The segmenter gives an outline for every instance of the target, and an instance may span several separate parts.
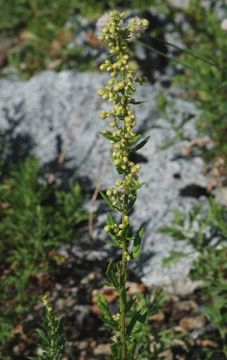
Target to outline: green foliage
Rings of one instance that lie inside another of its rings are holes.
[[[72,240],[75,235],[78,225],[87,220],[87,213],[83,210],[84,195],[81,188],[80,184],[76,184],[70,188],[69,191],[63,190],[58,190],[55,192],[56,200],[56,207],[53,220],[54,222],[53,231],[55,239],[57,236],[57,241],[63,243]]]
[[[190,16],[190,28],[185,35],[184,38],[187,47],[198,56],[206,59],[210,63],[201,61],[198,57],[194,57],[187,54],[183,54],[183,59],[196,70],[196,74],[189,69],[185,69],[184,74],[178,77],[179,82],[185,88],[188,99],[192,99],[200,111],[200,117],[198,123],[198,128],[201,133],[207,135],[213,141],[214,145],[212,149],[209,149],[209,158],[220,157],[227,161],[227,146],[226,142],[227,132],[227,107],[226,103],[227,85],[227,71],[226,54],[227,50],[226,35],[226,31],[221,28],[221,21],[215,11],[211,11],[205,10],[201,3],[196,1],[192,5],[186,14],[186,18]]]
[[[43,300],[45,308],[45,315],[43,318],[43,322],[41,328],[36,330],[39,341],[39,346],[42,352],[42,355],[28,359],[35,360],[62,360],[64,355],[65,345],[65,340],[63,336],[63,319],[57,319],[51,306],[48,301],[47,297],[44,297]]]
[[[182,213],[177,211],[174,219],[172,225],[162,229],[163,232],[173,236],[175,240],[186,240],[191,244],[198,253],[198,258],[194,261],[193,268],[191,275],[192,279],[202,281],[202,291],[204,306],[203,304],[202,311],[204,314],[215,326],[218,331],[222,345],[222,349],[218,349],[219,353],[223,352],[227,357],[227,349],[226,345],[227,339],[227,308],[226,304],[227,294],[227,241],[227,207],[218,204],[213,199],[209,204],[208,209],[201,206],[197,206],[186,216]],[[171,265],[171,256],[164,260],[164,265]],[[180,253],[179,258],[188,254]]]
[[[1,18],[0,32],[15,32],[19,29],[26,27],[27,30],[38,36],[42,36],[46,33],[47,40],[51,41],[55,35],[57,30],[64,25],[76,4],[77,0],[66,0],[68,1],[60,0],[56,1],[50,0],[44,1],[46,0],[11,0],[8,2],[1,0],[0,3],[2,17]]]
[[[45,30],[48,31],[47,35],[51,40],[55,31],[63,26],[68,19],[70,14],[77,12],[81,13],[84,16],[88,16],[97,17],[105,11],[119,7],[145,9],[156,2],[156,0],[146,0],[142,3],[138,0],[128,0],[123,3],[122,0],[102,0],[98,2],[94,0],[46,0],[11,0],[7,2],[0,0],[0,6],[2,17],[1,16],[0,32],[8,32],[15,33],[18,29],[25,28],[34,31],[34,33],[43,35]],[[45,25],[43,30],[40,25]]]
[[[165,296],[163,290],[155,290],[153,295],[139,294],[135,297],[129,298],[126,304],[126,313],[128,325],[127,330],[127,336],[129,337],[128,348],[128,359],[134,359],[135,357],[140,360],[150,359],[151,360],[159,360],[163,359],[163,351],[171,347],[174,341],[179,338],[179,335],[175,332],[171,330],[161,329],[153,329],[150,321],[151,317],[158,313],[165,300]],[[108,305],[107,301],[102,296],[98,302],[100,308],[104,312],[104,316],[108,321],[104,323],[108,326],[108,322],[116,321],[113,326],[117,332],[119,329],[117,322],[119,318],[119,314],[111,315],[107,307]],[[116,337],[114,335],[112,346],[111,345],[113,356],[111,359],[122,359]]]
[[[51,264],[54,260],[56,250],[60,243],[71,241],[75,235],[79,224],[87,218],[83,207],[84,197],[78,184],[68,190],[59,190],[41,181],[42,172],[39,166],[38,161],[34,158],[30,158],[17,168],[13,169],[9,175],[3,180],[0,186],[0,234],[1,239],[0,246],[0,259],[3,272],[0,285],[1,291],[0,297],[1,303],[1,308],[5,307],[1,314],[1,322],[7,321],[0,334],[0,349],[4,347],[6,341],[5,339],[10,336],[10,330],[29,309],[36,297],[29,292],[29,285],[32,279],[39,273],[47,272]]]
[[[205,305],[203,306],[202,311],[207,318],[214,324],[219,333],[222,342],[223,352],[227,357],[227,306],[226,302],[227,296],[227,251],[226,244],[223,244],[220,248],[210,247],[205,250],[200,254],[199,258],[195,263],[195,267],[192,276],[194,280],[203,280],[203,293],[205,297],[206,301]],[[225,242],[227,239],[225,236]]]
[[[167,268],[173,265],[183,258],[184,257],[190,254],[179,251],[173,251],[175,250],[171,251],[168,257],[166,257],[162,260],[162,264],[163,268]]]
[[[182,337],[177,332],[170,329],[163,328],[157,329],[153,328],[150,319],[159,312],[165,301],[165,295],[162,289],[153,292],[152,296],[144,294],[140,294],[129,302],[131,306],[128,306],[128,310],[127,315],[130,320],[129,324],[128,333],[131,333],[132,340],[131,355],[133,360],[135,355],[139,360],[143,360],[147,359],[152,360],[159,360],[164,359],[163,351],[171,347],[176,339],[180,339]],[[129,357],[131,359],[130,354]]]
[[[134,259],[139,258],[141,255],[141,245],[144,233],[144,229],[142,228],[137,231],[133,240],[133,242],[130,254],[131,254],[131,258]]]
[[[7,2],[0,0],[1,18],[0,31],[6,35],[17,35],[20,31],[20,44],[10,51],[9,56],[10,63],[18,68],[22,72],[28,76],[44,68],[53,60],[65,58],[67,50],[67,45],[72,37],[70,31],[63,27],[73,12],[76,2],[75,0],[57,0],[59,1],[51,0],[46,1],[42,0],[11,0]],[[58,52],[54,46],[55,42],[61,48]]]
[[[7,55],[9,63],[17,69],[24,77],[28,77],[41,70],[47,68],[51,68],[56,70],[67,69],[76,67],[82,71],[96,66],[94,59],[86,55],[82,46],[77,46],[73,49],[68,46],[74,36],[75,30],[65,25],[72,16],[80,14],[91,19],[96,19],[104,12],[117,7],[124,8],[137,8],[141,10],[148,8],[152,4],[160,1],[156,0],[147,0],[142,2],[138,0],[129,0],[125,2],[121,0],[100,0],[102,1],[91,0],[8,0],[10,1],[0,0],[0,33],[7,37],[17,37],[18,43],[9,51]],[[80,31],[78,26],[76,31]]]
[[[168,226],[160,227],[160,231],[165,234],[169,235],[176,240],[185,240],[192,241],[196,249],[199,250],[203,249],[205,243],[204,234],[208,226],[207,218],[201,215],[202,205],[197,203],[188,214],[184,214],[183,212],[178,209],[176,211],[172,223]],[[195,227],[195,220],[198,223]],[[209,208],[213,210],[213,207]]]
[[[178,66],[175,78],[175,82],[184,89],[184,99],[192,100],[199,111],[199,117],[196,124],[200,135],[206,135],[211,141],[212,145],[207,147],[203,153],[204,157],[209,161],[219,159],[224,160],[224,172],[226,175],[227,165],[227,147],[226,143],[227,129],[227,108],[226,103],[227,85],[227,65],[225,60],[225,56],[227,48],[226,39],[226,30],[222,28],[220,15],[212,7],[212,11],[204,6],[204,2],[200,0],[196,1],[191,0],[188,7],[180,11],[187,26],[186,30],[181,30],[176,26],[176,31],[180,33],[182,41],[186,47],[181,48],[171,43],[159,40],[169,47],[175,48],[178,52],[178,57],[171,56],[167,54],[159,52],[158,53],[172,62],[180,65],[180,72]],[[167,100],[162,93],[157,98],[157,105],[160,111],[169,121],[170,127],[175,133],[174,137],[168,139],[161,148],[166,148],[181,140],[185,140],[184,127],[185,123],[191,119],[190,114],[181,114],[173,101]],[[179,14],[179,9],[170,8],[172,20],[174,26],[176,18]],[[220,1],[219,5],[222,9],[224,14],[226,8],[226,3]],[[176,112],[182,117],[181,121],[176,121]],[[158,52],[146,44],[143,45],[151,50]],[[162,11],[166,12],[168,7],[163,6]]]

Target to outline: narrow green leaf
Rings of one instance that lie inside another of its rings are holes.
[[[106,274],[107,278],[109,281],[111,285],[112,286],[116,288],[117,289],[119,289],[119,282],[116,275],[114,271],[112,262],[110,262],[107,268]]]
[[[136,191],[143,187],[145,184],[146,183],[140,183],[138,184],[133,186],[132,189],[132,190]]]
[[[106,204],[112,208],[113,210],[114,208],[114,207],[109,197],[101,191],[100,192],[100,193],[103,199],[106,203]]]
[[[107,301],[103,295],[99,295],[97,299],[97,303],[98,307],[104,318],[106,323],[112,328],[115,328],[116,330],[117,325],[116,321],[113,318],[108,306],[108,302]]]
[[[127,335],[129,336],[133,333],[133,329],[134,329],[137,322],[142,323],[140,324],[144,324],[145,320],[146,320],[147,312],[145,312],[142,314],[141,315],[141,310],[137,312],[133,315],[133,316],[127,328]]]
[[[137,232],[134,239],[133,245],[131,251],[131,255],[133,259],[134,259],[138,258],[141,254],[141,246],[142,238],[144,233],[144,229],[142,228],[140,228]]]
[[[117,166],[116,168],[119,175],[123,174],[124,172],[124,170],[121,170],[123,169]]]
[[[141,134],[138,134],[134,136],[128,141],[131,143],[137,142],[142,136]]]
[[[110,225],[114,225],[115,223],[114,219],[111,213],[108,213],[107,216],[107,224]]]
[[[44,345],[48,346],[49,344],[48,337],[47,339],[47,334],[45,334],[45,332],[41,329],[36,329],[36,333],[39,339],[42,344],[42,345],[46,346]]]
[[[121,244],[121,243],[118,238],[115,234],[109,233],[110,236],[112,240],[111,243],[113,247],[119,248]]]
[[[132,99],[128,102],[134,105],[139,105],[144,103],[147,101],[136,101],[136,100],[132,98]]]
[[[112,133],[109,134],[101,132],[99,133],[105,138],[110,141],[112,141],[116,143],[120,141],[121,139],[122,138],[118,136],[114,136],[110,134]]]
[[[148,141],[149,141],[150,137],[151,136],[147,136],[146,138],[130,150],[130,152],[135,152],[145,146]]]
[[[113,355],[113,359],[118,360],[120,360],[120,343],[115,343],[111,345],[111,350]]]
[[[136,302],[136,298],[132,299],[130,299],[126,304],[126,310],[125,308],[126,313],[130,311],[132,307],[135,303]]]
[[[108,307],[108,303],[106,299],[103,295],[99,295],[97,299],[97,304],[100,311],[105,318],[112,319],[112,314],[111,314],[109,309]]]

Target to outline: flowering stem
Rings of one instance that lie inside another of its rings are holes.
[[[114,286],[119,296],[119,314],[112,315],[109,310],[105,298],[100,297],[98,301],[99,307],[102,312],[107,324],[115,331],[114,342],[112,346],[113,359],[120,360],[132,360],[136,343],[133,339],[133,328],[139,318],[139,313],[135,313],[132,320],[127,319],[127,313],[128,309],[126,281],[127,281],[127,266],[129,261],[138,257],[140,253],[141,233],[141,229],[134,235],[132,235],[129,213],[135,202],[137,191],[141,186],[138,174],[141,167],[130,160],[130,154],[143,146],[147,140],[137,143],[141,136],[135,133],[134,130],[136,123],[135,115],[131,109],[131,104],[137,104],[132,97],[136,90],[135,83],[143,84],[143,78],[137,76],[130,64],[130,54],[128,41],[130,41],[147,27],[148,23],[146,19],[135,18],[130,20],[126,26],[123,21],[124,14],[113,11],[109,15],[105,15],[99,22],[102,28],[102,33],[99,38],[106,42],[112,60],[106,60],[99,68],[110,72],[111,78],[108,82],[107,86],[99,90],[99,94],[103,99],[113,103],[115,107],[109,112],[103,110],[99,116],[103,119],[113,118],[109,125],[114,131],[107,130],[102,133],[104,137],[108,139],[112,145],[112,159],[118,173],[121,177],[116,182],[116,186],[107,190],[106,194],[102,194],[104,199],[111,208],[121,213],[121,220],[118,224],[111,214],[108,214],[107,220],[107,224],[104,229],[110,235],[112,245],[121,249],[121,261],[117,265],[117,273],[110,263],[107,272],[109,286]],[[134,241],[130,252],[128,246],[130,241]]]

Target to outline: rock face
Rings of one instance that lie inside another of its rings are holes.
[[[7,129],[9,140],[17,144],[17,150],[13,155],[19,157],[23,148],[23,154],[30,152],[36,154],[43,165],[47,166],[52,171],[61,171],[64,179],[80,179],[88,190],[94,189],[99,182],[104,189],[113,184],[113,180],[116,176],[109,159],[109,144],[98,134],[107,125],[98,118],[98,113],[106,106],[98,96],[97,91],[106,81],[106,76],[94,73],[80,73],[66,72],[56,73],[47,71],[27,81],[1,79],[0,84],[0,129]],[[142,164],[141,179],[147,185],[139,192],[137,204],[133,215],[135,228],[144,223],[146,233],[142,260],[134,268],[148,286],[163,285],[170,291],[183,294],[191,291],[194,285],[188,280],[187,275],[195,255],[191,255],[168,269],[162,267],[161,259],[166,256],[172,250],[187,251],[191,249],[183,242],[176,242],[159,232],[159,228],[165,224],[169,224],[176,209],[189,209],[196,200],[206,183],[206,179],[202,174],[203,163],[200,157],[186,158],[181,155],[181,150],[186,142],[179,142],[167,149],[159,150],[162,145],[170,138],[176,137],[176,131],[166,120],[162,119],[156,108],[156,97],[163,89],[158,85],[147,85],[139,89],[136,97],[147,101],[136,108],[138,119],[138,128],[145,136],[150,135],[151,139],[145,147],[139,152],[138,161]],[[196,114],[191,104],[181,101],[177,101],[176,124],[183,113]],[[185,134],[189,139],[196,135],[192,123],[187,123],[184,127]],[[103,222],[103,214],[100,214],[100,222]],[[196,189],[197,193],[189,190]],[[59,165],[64,160],[64,165]]]

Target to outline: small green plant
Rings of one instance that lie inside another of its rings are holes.
[[[168,349],[170,349],[176,339],[179,339],[181,336],[174,330],[161,327],[159,329],[153,328],[149,320],[160,311],[165,302],[166,298],[164,291],[161,289],[157,290],[153,292],[152,296],[151,298],[151,294],[138,294],[138,301],[134,304],[139,311],[142,308],[147,311],[147,318],[144,324],[143,329],[143,335],[140,340],[140,346],[138,358],[142,360],[161,360],[165,359],[164,352]],[[133,311],[132,314],[133,317]]]
[[[177,50],[178,56],[169,55],[161,52],[160,54],[168,59],[172,62],[179,65],[176,69],[176,74],[174,78],[174,82],[182,87],[184,99],[192,100],[199,111],[196,120],[196,127],[199,135],[205,138],[193,139],[191,148],[195,146],[201,147],[203,157],[214,166],[216,172],[217,168],[221,175],[227,175],[227,148],[226,144],[227,126],[226,90],[227,74],[227,69],[225,57],[227,47],[226,42],[226,19],[221,20],[220,13],[215,8],[215,4],[209,3],[206,7],[203,1],[199,0],[191,0],[183,10],[175,9],[171,6],[165,6],[161,8],[163,12],[170,10],[170,18],[172,17],[173,26],[176,26],[175,21],[180,12],[183,20],[187,25],[184,30],[177,27],[175,29],[179,34],[184,45],[182,48],[172,43],[159,39],[157,41]],[[176,106],[176,102],[166,98],[162,93],[157,98],[157,105],[163,116],[169,120],[170,126],[177,135],[171,138],[163,146],[163,148],[170,146],[178,140],[189,140],[184,133],[184,126],[186,122],[195,117],[193,114],[181,113]],[[226,8],[226,3],[219,0],[218,4],[224,15]],[[182,120],[176,119],[176,109]],[[155,50],[148,45],[143,45],[149,49]]]
[[[130,219],[130,213],[136,200],[137,191],[144,185],[139,182],[139,174],[140,166],[131,161],[131,155],[144,146],[149,138],[140,141],[141,135],[135,133],[136,118],[130,106],[139,104],[133,96],[136,91],[136,83],[143,84],[144,79],[136,75],[130,64],[130,56],[129,43],[148,27],[147,19],[132,18],[126,25],[124,21],[124,14],[113,11],[99,19],[98,25],[102,30],[100,40],[106,43],[111,57],[100,66],[100,70],[109,72],[111,76],[107,86],[99,90],[99,95],[104,99],[114,104],[113,110],[102,111],[100,115],[101,119],[111,119],[110,126],[113,130],[105,130],[102,134],[112,145],[112,160],[120,177],[116,182],[116,186],[107,190],[105,194],[101,193],[102,197],[110,208],[120,213],[121,219],[117,221],[110,212],[107,217],[107,224],[104,229],[109,235],[111,245],[121,250],[121,261],[115,264],[110,262],[107,271],[107,285],[114,287],[119,296],[119,311],[113,315],[109,309],[108,304],[104,296],[98,297],[98,305],[104,319],[105,324],[111,328],[113,332],[112,355],[115,360],[128,360],[136,358],[142,359],[142,341],[145,330],[145,324],[148,312],[144,306],[133,307],[134,302],[127,298],[127,272],[128,262],[139,257],[141,253],[141,244],[143,233],[142,227],[133,235]]]
[[[172,225],[162,229],[163,232],[173,236],[175,240],[186,240],[191,244],[198,253],[198,258],[194,261],[191,276],[193,280],[199,280],[202,285],[202,290],[203,301],[202,312],[214,325],[219,335],[221,348],[214,352],[227,356],[227,349],[226,345],[227,339],[227,308],[226,304],[227,294],[227,249],[226,245],[227,237],[227,208],[211,200],[207,209],[200,205],[196,207],[186,216],[181,212],[177,211],[174,219]],[[164,267],[172,264],[176,259],[176,254],[170,254],[169,258],[164,259]],[[182,253],[178,253],[177,260],[183,256],[187,256],[189,254]]]
[[[39,351],[41,351],[41,355],[28,359],[35,360],[62,360],[64,355],[65,345],[65,340],[63,334],[63,318],[58,319],[56,318],[52,307],[46,295],[43,298],[43,302],[45,309],[45,313],[42,324],[41,328],[36,331],[39,342]]]
[[[5,345],[12,335],[12,330],[24,317],[36,300],[39,290],[30,292],[29,288],[32,279],[36,278],[38,273],[46,273],[50,271],[55,260],[56,250],[61,243],[72,241],[78,232],[78,226],[88,217],[83,209],[84,196],[80,187],[77,183],[69,189],[58,189],[40,180],[43,174],[37,160],[33,157],[28,159],[18,167],[9,172],[0,185],[0,238],[1,282],[0,287],[1,291],[0,298],[0,352],[4,350]]]

